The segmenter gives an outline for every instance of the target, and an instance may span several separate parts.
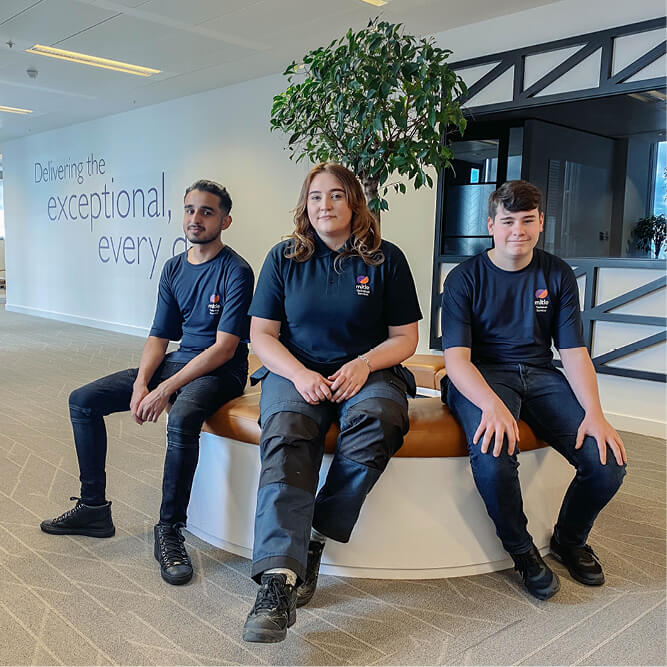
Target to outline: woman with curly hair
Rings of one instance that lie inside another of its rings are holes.
[[[401,249],[380,237],[378,225],[367,206],[360,183],[350,170],[333,162],[315,165],[304,182],[294,215],[295,232],[268,252],[250,308],[252,348],[264,365],[253,376],[254,382],[262,380],[260,448],[262,463],[257,500],[252,576],[261,586],[242,633],[245,641],[274,642],[283,640],[295,619],[295,607],[308,603],[314,593],[325,538],[347,543],[365,498],[401,444],[409,426],[406,394],[415,394],[414,377],[399,364],[415,352],[418,338],[417,321],[422,318],[410,269]],[[326,482],[316,496],[325,435],[334,419],[340,422],[340,435]]]

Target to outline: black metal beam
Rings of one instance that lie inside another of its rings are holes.
[[[528,88],[520,93],[519,98],[530,98],[540,92],[544,89],[591,55],[602,48],[602,40],[596,40],[583,45],[581,49],[574,53]]]
[[[612,76],[614,41],[618,37],[663,29],[667,26],[667,17],[661,17],[650,20],[508,51],[451,63],[451,67],[457,71],[487,64],[498,63],[493,69],[470,87],[467,94],[459,99],[462,104],[472,99],[499,76],[511,67],[515,68],[511,101],[471,107],[465,110],[469,115],[474,108],[475,115],[505,110],[527,108],[538,105],[606,96],[612,94],[639,92],[664,87],[667,82],[666,77],[655,77],[644,80],[630,82],[626,81],[663,55],[667,48],[665,42],[654,47],[616,74]],[[597,50],[601,50],[600,71],[597,87],[546,95],[538,94]],[[525,57],[562,50],[574,46],[582,47],[524,91]]]

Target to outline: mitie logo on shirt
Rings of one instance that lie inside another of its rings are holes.
[[[371,291],[369,283],[370,280],[368,276],[362,275],[358,276],[357,275],[355,288],[356,288],[357,295],[364,296],[369,296]]]
[[[541,313],[547,312],[550,301],[548,297],[548,290],[545,288],[541,288],[536,290],[535,295],[535,299],[534,303],[536,312]]]
[[[209,297],[208,310],[210,315],[214,316],[220,313],[221,308],[219,295],[214,293]]]

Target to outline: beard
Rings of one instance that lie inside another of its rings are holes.
[[[186,231],[185,235],[188,241],[193,244],[205,244],[210,243],[220,238],[221,230],[217,231],[207,236],[198,235],[200,236],[195,235],[190,232]]]

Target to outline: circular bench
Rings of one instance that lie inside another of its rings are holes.
[[[437,578],[482,573],[511,567],[512,562],[499,541],[472,479],[463,430],[437,396],[409,399],[410,430],[402,447],[393,458],[366,501],[349,543],[342,544],[329,540],[323,556],[321,571],[326,574],[376,578]],[[255,507],[260,467],[259,452],[259,391],[255,389],[228,403],[207,421],[201,435],[200,457],[188,512],[188,530],[202,539],[228,551],[251,559]],[[537,440],[528,426],[520,421],[520,475],[525,509],[536,546],[545,554],[561,501],[573,473],[569,465],[545,443]],[[338,434],[338,426],[333,424],[325,439],[325,455],[320,475],[320,486],[325,480]]]

